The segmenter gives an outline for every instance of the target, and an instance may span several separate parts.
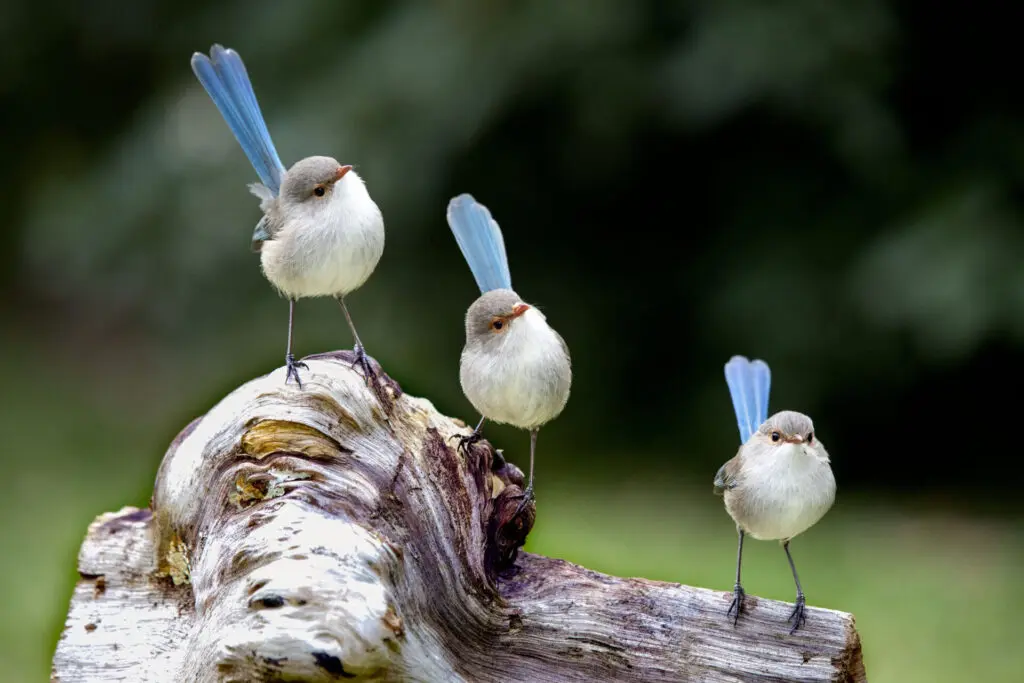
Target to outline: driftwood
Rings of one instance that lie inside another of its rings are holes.
[[[150,511],[128,508],[101,516],[91,525],[79,556],[80,577],[53,663],[53,680],[71,682],[150,681],[464,681],[468,682],[627,681],[866,681],[859,638],[850,614],[810,607],[805,627],[791,637],[785,622],[791,605],[750,596],[738,628],[725,616],[731,593],[644,580],[611,577],[565,562],[518,551],[535,521],[533,504],[514,518],[524,475],[483,440],[464,457],[449,438],[469,431],[464,423],[440,415],[427,400],[410,397],[382,373],[383,407],[351,365],[348,351],[309,357],[302,389],[284,383],[284,368],[242,386],[185,429],[170,446],[159,471]]]

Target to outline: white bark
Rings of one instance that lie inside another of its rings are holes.
[[[302,389],[284,383],[283,369],[240,387],[182,433],[170,447],[158,474],[151,512],[129,509],[99,517],[91,526],[79,557],[80,579],[54,660],[53,679],[67,682],[150,681],[495,681],[865,681],[859,638],[849,614],[811,607],[804,627],[791,637],[785,623],[791,606],[750,596],[738,629],[724,616],[732,594],[671,584],[602,575],[565,562],[517,552],[533,523],[533,505],[514,519],[523,474],[482,441],[465,458],[448,439],[467,427],[438,413],[427,400],[408,397],[386,376],[381,387],[393,401],[383,408],[343,352],[308,358]]]

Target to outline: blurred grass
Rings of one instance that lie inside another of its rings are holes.
[[[928,683],[976,681],[999,682],[1019,681],[1024,665],[1018,626],[1024,591],[1019,576],[1024,557],[1024,539],[1019,524],[897,508],[869,498],[851,499],[840,491],[837,505],[822,522],[790,545],[810,604],[854,613],[862,638],[868,678],[873,682]],[[526,549],[571,560],[600,571],[623,576],[638,576],[729,591],[733,585],[736,540],[734,528],[707,481],[695,486],[643,473],[614,487],[573,486],[571,481],[538,480],[538,521]],[[743,581],[748,593],[792,602],[795,588],[783,552],[776,542],[745,543]]]
[[[8,593],[0,625],[0,659],[5,662],[4,682],[45,681],[76,576],[74,559],[86,527],[96,514],[128,504],[145,505],[163,450],[179,426],[213,399],[199,401],[187,381],[152,365],[143,387],[109,386],[108,399],[73,388],[100,382],[105,362],[93,358],[85,368],[75,360],[55,362],[38,349],[6,354],[1,369],[20,386],[18,403],[8,401],[0,416],[8,464],[6,493],[1,498],[0,574]],[[869,678],[874,682],[1017,681],[1024,666],[1017,617],[1024,602],[1019,570],[1024,564],[1024,537],[1017,522],[909,509],[844,494],[841,487],[837,506],[821,523],[792,545],[811,604],[854,612],[862,635]],[[528,550],[571,560],[601,571],[731,590],[736,542],[733,527],[706,481],[687,481],[680,472],[631,472],[628,456],[622,458],[619,478],[586,470],[559,471],[557,452],[542,450],[538,474],[538,523],[530,537]],[[793,587],[784,556],[776,543],[749,542],[745,551],[744,583],[751,594],[792,601]],[[167,390],[143,402],[139,392],[164,386]],[[169,416],[181,416],[181,424],[168,427]]]

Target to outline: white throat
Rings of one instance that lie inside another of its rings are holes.
[[[539,352],[548,352],[547,347],[553,346],[561,353],[561,346],[554,332],[548,324],[544,315],[534,307],[530,307],[526,312],[512,322],[502,344],[502,353],[517,354]]]

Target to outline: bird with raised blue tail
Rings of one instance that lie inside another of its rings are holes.
[[[245,67],[237,52],[214,44],[209,56],[196,52],[191,59],[192,70],[211,97],[254,168],[261,182],[248,185],[251,191],[259,200],[263,214],[252,235],[252,249],[260,254],[263,274],[289,302],[285,382],[293,378],[301,389],[299,370],[307,365],[294,359],[292,344],[295,303],[300,298],[331,296],[338,301],[355,341],[355,362],[362,370],[368,384],[378,397],[382,396],[375,373],[347,309],[345,297],[366,282],[383,254],[385,235],[382,214],[353,167],[326,156],[307,157],[285,169],[272,142]]]
[[[460,438],[460,446],[466,448],[481,438],[484,419],[528,430],[530,434],[530,463],[528,483],[515,514],[521,512],[534,495],[533,480],[538,429],[561,414],[568,400],[572,378],[570,353],[563,339],[549,324],[541,311],[526,302],[514,291],[501,230],[488,209],[468,194],[461,194],[448,203],[447,220],[482,294],[468,309],[465,320],[466,340],[460,363],[460,379],[463,392],[482,417],[472,433]]]
[[[735,356],[725,364],[725,375],[740,433],[741,445],[737,454],[719,469],[714,479],[714,492],[724,497],[726,510],[736,524],[738,535],[736,574],[732,602],[726,616],[734,614],[735,626],[744,607],[745,592],[741,584],[741,568],[744,537],[748,534],[758,540],[778,540],[785,551],[796,587],[796,602],[789,618],[792,634],[805,622],[806,600],[789,547],[792,539],[818,522],[831,507],[835,499],[836,485],[826,448],[815,433],[813,422],[806,414],[784,410],[768,417],[769,394],[771,379],[770,369],[764,361]]]

